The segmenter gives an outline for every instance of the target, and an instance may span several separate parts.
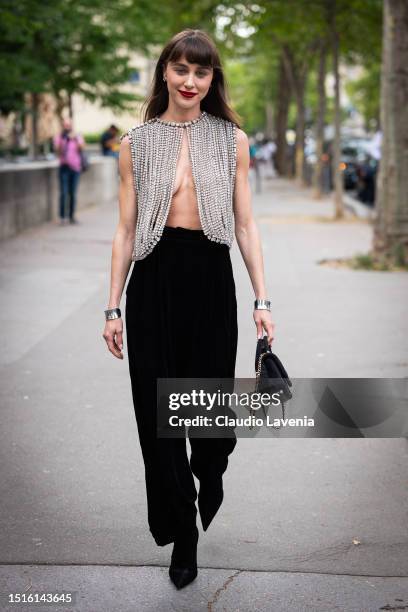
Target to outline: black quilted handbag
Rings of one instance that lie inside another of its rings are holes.
[[[285,418],[284,403],[293,397],[290,389],[292,383],[282,363],[276,354],[272,352],[267,340],[267,336],[257,340],[255,360],[255,369],[256,375],[255,388],[255,392],[272,394],[279,393],[282,410],[282,418]],[[262,407],[265,417],[268,415],[264,405]],[[280,427],[272,426],[276,429],[280,429]],[[253,414],[253,409],[250,413]]]

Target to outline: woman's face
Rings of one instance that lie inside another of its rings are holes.
[[[191,64],[182,56],[178,61],[168,63],[164,72],[164,77],[166,78],[169,96],[174,103],[184,109],[189,109],[200,105],[200,101],[205,98],[210,87],[213,76],[213,71],[212,67],[205,67],[198,64]],[[186,96],[181,92],[185,92],[196,95]]]

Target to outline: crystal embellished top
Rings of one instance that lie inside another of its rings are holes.
[[[182,122],[169,122],[156,117],[133,127],[127,133],[129,139],[131,150],[134,190],[137,198],[137,218],[132,261],[143,259],[151,252],[161,237],[170,208],[178,160],[182,142],[183,130],[187,130],[187,139],[190,155],[192,173],[197,197],[198,210],[202,229],[207,238],[213,241],[226,244],[231,249],[234,233],[233,198],[236,170],[236,124],[202,110],[199,117],[190,121]]]

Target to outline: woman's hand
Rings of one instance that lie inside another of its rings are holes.
[[[122,318],[121,317],[106,321],[103,337],[107,343],[108,348],[110,352],[118,358],[123,360],[123,353],[121,352],[123,347],[123,325]]]
[[[254,309],[253,315],[257,330],[257,339],[262,338],[264,329],[267,334],[268,338],[268,344],[271,345],[274,338],[274,333],[275,325],[272,319],[270,311],[263,309]]]

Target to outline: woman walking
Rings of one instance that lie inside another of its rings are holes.
[[[62,132],[54,137],[54,147],[59,159],[59,187],[60,191],[59,202],[59,208],[60,224],[64,226],[66,217],[65,211],[66,205],[66,201],[69,195],[69,222],[73,224],[79,223],[75,216],[77,192],[81,173],[82,165],[81,151],[84,149],[85,143],[83,137],[73,131],[71,119],[67,118],[63,120],[63,127]]]
[[[197,576],[197,500],[203,529],[207,530],[223,501],[223,476],[236,443],[235,433],[223,438],[190,437],[191,455],[188,459],[185,438],[161,438],[157,436],[156,378],[234,378],[238,335],[235,286],[230,254],[234,232],[251,279],[256,299],[253,315],[259,338],[265,329],[271,344],[274,330],[265,289],[261,243],[251,210],[248,177],[249,155],[248,139],[228,104],[223,73],[218,52],[210,37],[201,30],[186,30],[175,35],[163,49],[158,60],[143,122],[122,136],[119,156],[120,186],[119,198],[120,218],[113,242],[110,297],[103,336],[111,353],[123,360],[123,326],[119,304],[130,266],[134,262],[126,292],[126,334],[132,394],[145,471],[149,529],[159,547],[174,542],[169,571],[173,583],[180,589]],[[193,473],[200,482],[198,501]]]

